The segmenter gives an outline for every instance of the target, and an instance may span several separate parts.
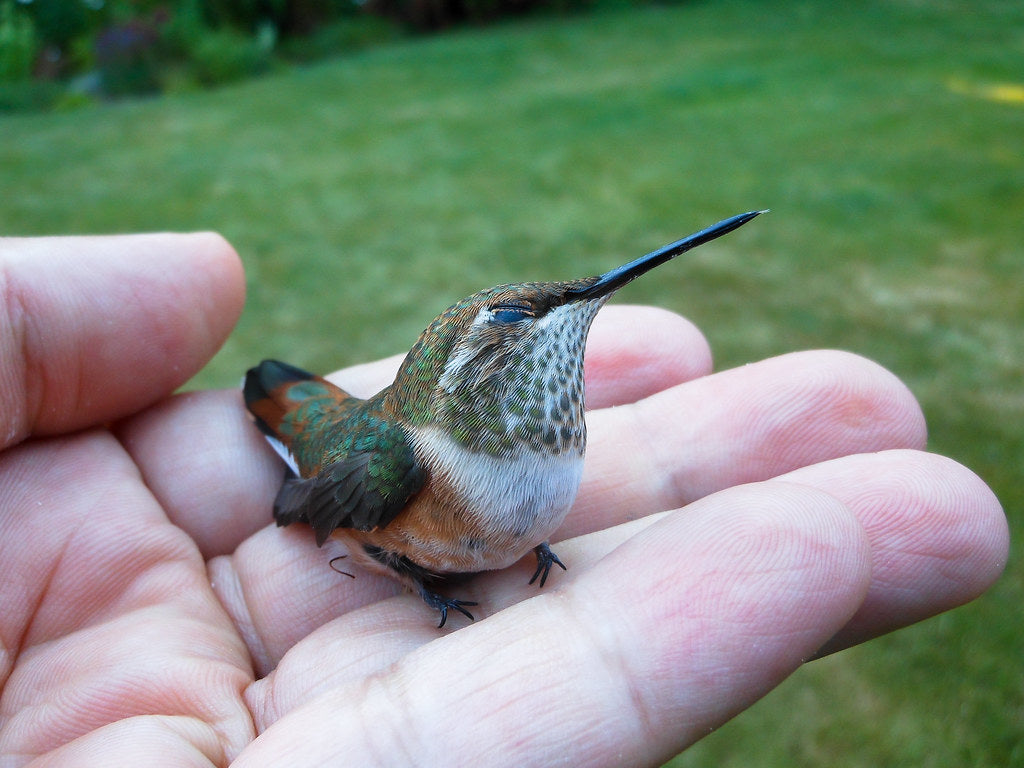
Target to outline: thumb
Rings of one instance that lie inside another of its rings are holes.
[[[219,235],[206,233],[81,237],[0,239],[0,449],[35,435],[56,434],[98,424],[135,412],[174,390],[203,366],[223,342],[239,316],[244,298],[244,282],[241,264],[232,248]]]

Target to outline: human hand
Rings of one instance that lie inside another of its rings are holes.
[[[924,423],[913,397],[892,375],[862,358],[839,352],[800,352],[712,375],[704,338],[681,317],[650,308],[607,307],[594,324],[587,357],[590,447],[579,499],[555,541],[569,572],[554,574],[544,591],[527,585],[532,563],[458,580],[458,596],[479,602],[477,623],[436,629],[430,609],[383,577],[359,572],[352,581],[326,567],[338,550],[318,550],[304,528],[275,529],[268,520],[282,468],[245,416],[238,391],[168,395],[212,354],[237,317],[243,292],[240,268],[226,244],[212,236],[1,241],[0,434],[8,448],[0,457],[0,587],[3,696],[0,700],[0,765],[133,764],[154,759],[179,765],[487,764],[657,765],[755,701],[810,657],[851,645],[971,600],[996,579],[1006,560],[1007,529],[999,504],[979,478],[948,459],[924,453]],[[367,395],[390,380],[397,358],[332,376],[355,394]]]

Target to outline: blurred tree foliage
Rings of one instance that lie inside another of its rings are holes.
[[[212,86],[259,74],[277,63],[306,62],[363,48],[408,32],[428,32],[467,23],[481,24],[538,10],[564,12],[587,7],[595,0],[209,0],[0,0],[0,112],[68,106],[99,99]]]

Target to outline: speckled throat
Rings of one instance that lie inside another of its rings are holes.
[[[556,455],[572,453],[582,457],[587,443],[584,415],[583,351],[592,321],[610,295],[603,295],[593,299],[562,304],[553,308],[535,323],[528,335],[501,339],[465,338],[453,352],[439,380],[434,403],[435,423],[447,431],[456,443],[470,451],[496,456],[514,456],[525,450]]]

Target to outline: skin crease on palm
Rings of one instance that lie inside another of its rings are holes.
[[[229,245],[215,235],[158,235],[0,241],[0,553],[0,767],[162,763],[179,766],[522,764],[657,765],[755,702],[804,662],[952,608],[980,595],[1004,567],[1009,537],[1000,504],[979,478],[951,460],[924,452],[925,426],[915,399],[893,375],[862,357],[835,351],[799,352],[714,374],[702,334],[688,321],[661,309],[613,305],[600,312],[586,354],[590,445],[579,500],[555,540],[569,571],[555,574],[543,591],[526,585],[533,563],[452,581],[460,597],[480,602],[475,623],[452,621],[441,631],[428,608],[387,579],[359,572],[353,581],[327,567],[340,544],[317,549],[308,528],[275,529],[269,512],[283,469],[247,419],[237,390],[170,395],[211,357],[233,327],[244,299],[242,267]],[[362,396],[389,382],[398,357],[331,377]]]

